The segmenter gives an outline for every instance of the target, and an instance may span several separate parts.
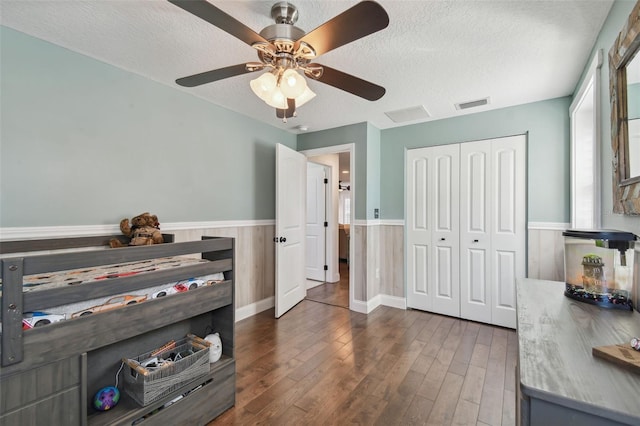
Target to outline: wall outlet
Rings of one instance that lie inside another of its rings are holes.
[[[379,208],[375,208],[374,211],[374,218],[377,219],[379,218]]]

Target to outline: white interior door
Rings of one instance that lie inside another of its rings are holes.
[[[276,245],[275,256],[276,267],[275,288],[275,317],[278,318],[306,297],[305,258],[306,188],[306,157],[299,153],[279,143],[276,148],[276,225],[274,241]]]
[[[325,275],[326,255],[326,229],[325,225],[326,217],[326,189],[327,185],[325,182],[326,177],[325,166],[310,162],[307,165],[307,203],[306,226],[306,278],[318,281],[326,281]]]

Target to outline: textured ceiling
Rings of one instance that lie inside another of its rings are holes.
[[[318,96],[298,110],[298,116],[283,123],[275,117],[275,110],[256,98],[249,88],[249,81],[260,73],[245,74],[194,88],[184,88],[175,84],[175,79],[205,71],[257,60],[256,51],[241,41],[164,0],[86,0],[82,1],[2,0],[0,7],[0,24],[132,72],[280,128],[298,132],[297,126],[306,126],[311,131],[367,121],[382,129],[426,120],[395,123],[384,113],[423,105],[433,120],[564,96],[572,94],[602,25],[612,4],[611,0],[493,1],[451,0],[437,1],[379,1],[390,17],[390,26],[383,30],[322,55],[318,62],[385,87],[387,92],[379,101],[371,102],[315,81],[308,83]],[[273,22],[269,10],[276,1],[209,1],[258,33]],[[353,1],[291,0],[299,9],[298,27],[308,32],[357,3]],[[488,105],[461,111],[456,109],[455,104],[489,97]]]

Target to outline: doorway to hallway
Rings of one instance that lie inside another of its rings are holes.
[[[345,261],[340,260],[339,265],[340,280],[334,283],[326,282],[307,290],[306,300],[317,302],[340,307],[349,308],[349,264]]]
[[[310,161],[331,167],[327,197],[327,217],[326,266],[326,276],[324,281],[315,281],[309,276],[307,282],[307,299],[342,307],[353,308],[354,304],[354,291],[353,287],[354,271],[350,271],[350,255],[353,251],[351,238],[348,238],[350,225],[353,221],[354,212],[350,206],[354,205],[353,193],[354,183],[352,177],[354,173],[354,144],[348,144],[324,148],[302,151]],[[342,206],[346,197],[349,202],[346,209]],[[344,196],[343,192],[349,192],[348,197]]]

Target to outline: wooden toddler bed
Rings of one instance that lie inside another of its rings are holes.
[[[63,249],[108,245],[110,236],[8,242],[0,242],[2,273],[2,316],[0,391],[0,424],[59,424],[70,425],[137,424],[204,424],[235,404],[234,311],[234,239],[205,237],[200,241],[101,250],[59,252]],[[104,412],[93,409],[91,402],[94,395],[101,388],[114,385],[123,357],[131,358],[172,340],[179,340],[191,333],[201,337],[217,331],[222,341],[223,354],[220,360],[211,364],[209,374],[192,380],[161,399],[142,407],[121,391],[121,400],[114,408]],[[61,312],[64,319],[44,326],[23,330],[23,320],[28,312],[51,312],[63,306],[93,305],[123,294],[138,296],[137,303],[98,309],[85,316]],[[190,290],[152,299],[150,295],[157,289],[200,278]],[[106,266],[106,272],[87,280],[87,274]],[[53,278],[61,271],[72,272],[65,278]],[[124,265],[123,272],[119,272],[118,265]],[[169,263],[170,267],[156,266]]]

